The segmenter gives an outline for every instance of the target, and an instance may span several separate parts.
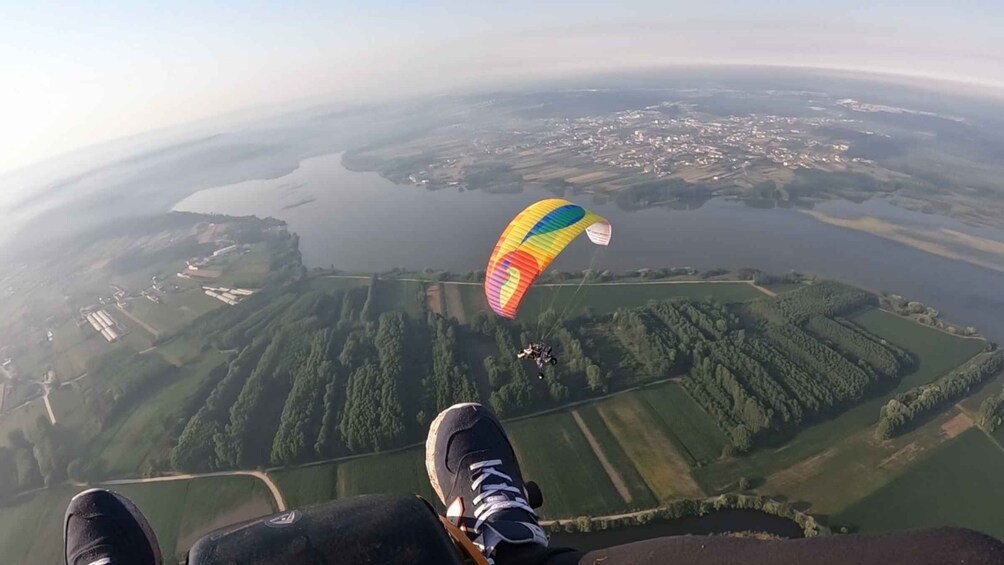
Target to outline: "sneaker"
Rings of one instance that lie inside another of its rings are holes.
[[[69,502],[64,521],[64,552],[66,565],[163,565],[159,544],[147,520],[133,503],[122,495],[103,489],[91,489],[78,494]]]
[[[501,544],[535,544],[547,547],[548,540],[531,505],[515,453],[500,422],[486,407],[476,403],[463,403],[452,406],[439,414],[431,424],[426,446],[426,466],[432,486],[447,510],[446,516],[472,539],[487,556],[491,557]]]

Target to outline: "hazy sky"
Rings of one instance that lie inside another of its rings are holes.
[[[909,1],[845,0],[840,2],[724,0],[678,1],[668,0],[611,2],[520,0],[367,0],[363,2],[214,2],[178,0],[144,3],[134,0],[63,2],[0,0],[0,172],[97,142],[246,108],[292,101],[323,102],[502,84],[546,75],[667,64],[739,63],[806,66],[886,72],[964,81],[1004,90],[1004,1]]]

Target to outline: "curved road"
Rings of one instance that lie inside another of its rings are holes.
[[[278,513],[287,510],[285,502],[279,489],[266,473],[259,471],[224,471],[199,474],[182,474],[145,478],[112,480],[98,483],[102,486],[107,486],[154,483],[217,477],[238,476],[249,476],[254,477],[262,481],[272,493]]]
[[[373,456],[375,453],[364,453],[321,460],[303,464],[274,467],[261,471],[239,470],[189,474],[173,474],[147,478],[119,479],[100,482],[98,486],[108,486],[164,482],[205,478],[233,476],[251,476],[260,480],[268,487],[272,494],[279,512],[285,511],[287,507],[280,490],[266,472],[273,471],[307,468]],[[505,422],[517,421],[559,411],[573,409],[578,406],[598,401],[644,388],[654,386],[675,380],[678,376],[651,382],[599,396],[574,402],[505,420]],[[380,453],[386,455],[414,448],[425,444],[425,440]],[[83,483],[76,486],[88,486]]]

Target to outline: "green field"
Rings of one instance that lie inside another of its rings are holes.
[[[119,339],[116,345],[120,344],[124,347],[128,347],[136,351],[143,351],[153,346],[155,337],[151,333],[117,311],[112,315],[115,315],[120,324],[128,329],[127,333]]]
[[[979,411],[981,403],[986,399],[1001,393],[1004,389],[1004,373],[1001,373],[987,382],[972,394],[961,401],[960,404],[963,408],[971,412],[975,413]]]
[[[85,436],[92,435],[97,424],[85,405],[81,393],[81,387],[86,386],[87,377],[84,378],[76,382],[64,385],[50,393],[49,398],[57,423],[63,428],[72,430]]]
[[[759,488],[761,492],[771,495],[784,495],[791,500],[809,503],[813,512],[828,515],[838,514],[848,507],[883,487],[917,462],[940,449],[956,435],[970,429],[971,421],[955,409],[949,409],[926,423],[891,440],[877,441],[872,427],[868,427],[835,442],[822,452],[786,468],[773,472]],[[848,480],[848,473],[853,474],[853,480]]]
[[[1004,453],[954,407],[890,442],[875,440],[873,428],[881,406],[895,393],[935,380],[982,350],[986,342],[957,337],[874,308],[849,318],[864,329],[913,353],[919,364],[891,390],[741,457],[723,457],[726,436],[678,382],[665,382],[574,407],[616,473],[607,473],[569,408],[506,424],[527,480],[537,481],[544,494],[543,517],[552,519],[611,514],[651,507],[668,500],[734,491],[739,478],[753,479],[758,492],[810,504],[811,511],[838,517],[841,522],[869,529],[914,524],[897,518],[898,507],[939,520],[989,529],[989,504],[978,504],[978,492],[1002,492]],[[179,366],[169,381],[98,430],[100,419],[82,400],[81,390],[92,384],[93,376],[55,390],[50,397],[59,425],[82,435],[89,456],[108,476],[139,476],[168,455],[179,416],[209,380],[211,371],[231,355],[184,336],[167,340],[156,351]],[[149,513],[168,555],[174,555],[207,530],[272,510],[267,488],[250,476],[231,479],[183,481],[121,487]],[[375,493],[417,494],[437,503],[427,477],[422,446],[270,473],[292,508],[355,495]],[[700,282],[692,284],[622,284],[534,287],[519,315],[530,320],[550,306],[571,316],[589,307],[598,314],[672,297],[705,298],[731,303],[764,297],[749,284]],[[33,539],[15,540],[31,524],[40,531],[50,528],[48,511],[60,516],[70,491],[60,487],[0,511],[0,547],[13,547],[15,557],[35,551],[50,561],[50,548],[37,548]],[[202,313],[197,302],[208,300],[195,289],[171,296],[180,302],[172,305],[137,301],[132,313],[162,331],[182,327]],[[57,366],[74,377],[88,359],[111,347],[90,332],[65,324],[56,330]],[[380,279],[374,288],[374,310],[403,310],[414,316],[424,316],[418,299],[427,283]],[[18,412],[0,417],[0,442],[6,442],[6,431],[15,427],[30,429],[46,409],[39,400]],[[468,320],[486,307],[481,285],[456,285]],[[370,285],[370,278],[316,278],[305,281],[307,287],[330,291]],[[114,347],[140,347],[146,335],[137,328],[127,341]],[[955,475],[970,484],[941,489]],[[961,403],[972,411],[977,397]],[[999,389],[1002,376],[988,388]]]
[[[670,437],[637,393],[629,393],[620,397],[578,407],[578,411],[631,494],[631,503],[624,502],[568,410],[507,423],[506,427],[519,456],[525,479],[537,481],[544,493],[545,504],[541,514],[550,518],[564,518],[589,514],[598,515],[652,507],[658,504],[649,483],[667,498],[693,487],[686,473],[687,466],[672,445]],[[341,462],[270,473],[290,506],[308,505],[346,496],[374,493],[420,494],[431,500],[435,500],[425,472],[422,446],[398,452],[366,456]],[[626,410],[638,417],[617,417],[617,434],[613,433],[600,413],[601,409],[619,414]],[[660,399],[663,403],[678,401],[673,392]],[[631,450],[635,459],[645,462],[640,469],[626,451]],[[653,457],[646,451],[668,446]],[[675,459],[675,465],[664,465],[667,459]],[[641,435],[641,440],[624,441]],[[648,430],[639,434],[638,426]]]
[[[43,490],[19,498],[0,509],[0,545],[3,549],[5,562],[27,565],[51,565],[55,563],[63,563],[62,525],[65,508],[69,500],[78,489],[68,486],[62,486]]]
[[[953,369],[983,349],[987,345],[983,340],[960,338],[885,311],[874,309],[869,309],[851,318],[852,321],[870,332],[886,339],[904,349],[917,355],[919,362],[917,369],[905,377],[897,388],[897,392],[930,382]]]
[[[594,404],[588,404],[576,409],[599,444],[605,456],[621,477],[631,495],[630,507],[641,509],[651,508],[657,506],[657,501],[641,476],[619,443],[610,432],[596,408]]]
[[[391,453],[370,455],[340,462],[274,472],[269,474],[282,491],[288,506],[293,507],[314,504],[348,496],[382,493],[407,495],[419,494],[431,502],[437,503],[437,498],[429,483],[424,464],[424,448],[416,447]]]
[[[472,320],[478,313],[490,313],[486,300],[483,285],[480,284],[476,285],[459,285],[459,292],[464,309],[468,320]]]
[[[595,403],[596,408],[604,423],[621,446],[655,497],[661,502],[682,497],[696,497],[702,494],[691,476],[689,462],[674,437],[664,432],[663,427],[641,398],[633,394],[623,394]]]
[[[175,293],[164,295],[160,304],[144,299],[133,300],[130,304],[130,313],[157,330],[161,336],[176,332],[202,315],[224,305],[223,303],[206,295],[200,287],[196,287]]]
[[[201,353],[206,343],[198,336],[183,333],[156,347],[157,353],[161,355],[170,363],[177,366],[181,366],[187,364],[196,360]]]
[[[276,510],[272,496],[268,489],[260,480],[245,476],[209,478],[137,485],[123,485],[112,488],[124,494],[134,501],[147,517],[156,533],[166,559],[184,552],[201,536],[213,530],[245,520],[272,513]]]
[[[415,317],[424,317],[424,312],[418,297],[424,294],[425,284],[413,281],[387,280],[378,280],[376,284],[376,305],[379,312],[394,310],[402,310]]]
[[[407,495],[418,494],[436,504],[437,498],[429,482],[425,467],[423,446],[396,452],[365,457],[339,463],[337,467],[337,490],[339,497],[344,497],[364,494],[383,493]]]
[[[805,285],[802,283],[778,283],[776,284],[771,284],[761,285],[769,290],[775,293],[779,294],[791,291],[796,290],[803,287]]]
[[[941,526],[956,526],[972,528],[1004,538],[1004,452],[981,432],[974,429],[949,442],[911,467],[901,475],[869,496],[830,518],[833,524],[848,525],[864,531]]]
[[[43,342],[16,357],[16,364],[19,374],[30,379],[38,379],[44,374],[48,367],[53,352],[53,348],[51,344],[47,342]]]
[[[298,508],[338,498],[337,487],[337,464],[332,464],[317,465],[309,467],[271,472],[269,476],[281,491],[283,498],[288,508]]]
[[[51,391],[50,399],[57,422],[61,427],[79,434],[81,440],[88,442],[86,450],[93,461],[101,463],[101,469],[114,476],[136,476],[145,472],[147,462],[168,452],[171,447],[168,426],[174,425],[178,414],[205,383],[213,369],[226,361],[226,354],[210,350],[205,352],[196,360],[172,373],[171,381],[151,394],[103,429],[97,428],[102,418],[92,413],[93,408],[84,402],[83,390],[91,385],[89,376]]]
[[[835,510],[882,487],[917,458],[932,452],[948,441],[941,428],[959,413],[954,410],[891,442],[874,442],[872,426],[887,395],[867,402],[835,418],[807,428],[785,444],[736,458],[720,458],[726,437],[677,383],[667,383],[583,405],[576,408],[629,492],[633,501],[625,504],[569,412],[559,412],[513,422],[507,425],[528,480],[537,480],[545,494],[544,515],[552,518],[616,512],[655,505],[660,500],[733,490],[739,477],[766,479],[761,492],[812,502],[816,511]],[[420,493],[430,497],[420,447],[393,454],[370,456],[330,465],[273,473],[292,505],[310,504],[348,495],[377,492]],[[960,364],[983,347],[983,342],[955,337],[873,309],[854,317],[855,322],[915,353],[920,363],[896,390],[931,381]],[[854,489],[846,486],[848,469],[858,469]]]
[[[247,253],[230,259],[222,269],[222,275],[215,283],[224,286],[235,286],[239,288],[257,289],[261,287],[266,276],[269,272],[272,259],[272,254],[266,245],[256,245]]]
[[[163,550],[165,562],[178,562],[172,558],[186,550],[200,536],[220,527],[273,512],[274,504],[266,487],[259,481],[250,477],[226,477],[110,487],[130,497],[138,505],[153,527]],[[26,565],[49,565],[62,562],[62,522],[65,509],[71,497],[82,488],[61,486],[22,497],[0,510],[0,547],[4,547],[4,562]]]
[[[367,276],[342,276],[336,275],[334,276],[323,276],[313,277],[309,279],[308,285],[311,290],[315,290],[327,292],[335,292],[341,290],[346,290],[353,287],[368,286],[371,278]]]
[[[517,453],[525,479],[538,482],[544,494],[544,506],[539,510],[546,518],[564,518],[588,514],[601,515],[625,510],[628,506],[620,496],[569,412],[560,412],[511,423],[506,426]]]
[[[569,317],[580,314],[589,308],[599,314],[608,313],[622,307],[633,307],[645,305],[648,301],[679,297],[697,299],[709,298],[724,303],[735,303],[764,297],[762,293],[745,282],[714,283],[710,282],[689,283],[639,283],[587,284],[579,288],[576,283],[557,286],[539,285],[532,287],[520,305],[519,318],[525,320],[534,320],[543,310],[552,309]],[[489,312],[481,285],[460,285],[463,301],[469,317],[478,312]]]
[[[116,344],[110,344],[97,333],[88,325],[82,328],[77,328],[75,322],[71,321],[54,331],[54,339],[53,364],[59,380],[64,382],[72,379],[86,372],[86,365],[89,360],[105,354],[115,348]]]
[[[134,476],[144,474],[147,462],[159,456],[167,456],[171,447],[168,425],[174,424],[175,414],[183,409],[209,378],[212,370],[226,361],[226,355],[212,351],[202,356],[197,363],[185,367],[174,375],[174,380],[143,401],[138,403],[133,411],[115,421],[113,425],[103,430],[88,446],[87,452],[101,461],[101,467],[111,476]]]
[[[723,433],[707,414],[686,392],[677,382],[658,386],[631,393],[641,396],[664,427],[665,432],[676,440],[693,464],[710,462],[720,457],[727,440]]]
[[[762,448],[744,457],[721,460],[695,470],[695,477],[706,491],[717,492],[728,489],[741,477],[764,477],[822,453],[828,448],[844,439],[866,430],[871,434],[871,428],[878,418],[880,408],[895,394],[921,384],[930,382],[960,365],[977,353],[986,345],[984,341],[957,337],[877,309],[870,309],[853,317],[853,321],[869,331],[892,342],[915,355],[918,361],[917,368],[902,379],[895,389],[852,408],[836,417],[801,430],[794,438],[777,448]]]
[[[8,434],[15,429],[22,429],[27,437],[30,435],[30,431],[34,429],[38,418],[48,416],[42,399],[40,398],[31,401],[13,410],[8,411],[0,415],[0,446],[9,446]]]

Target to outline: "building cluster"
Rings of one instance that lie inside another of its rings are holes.
[[[120,286],[112,284],[111,286],[113,290],[112,299],[121,309],[127,307],[128,292]],[[109,302],[102,298],[100,300],[102,304]]]
[[[740,174],[750,165],[771,164],[792,169],[817,168],[860,161],[846,155],[848,144],[821,142],[815,130],[853,121],[831,117],[797,117],[766,114],[735,115],[711,118],[670,102],[642,109],[617,112],[603,116],[548,121],[544,131],[533,136],[517,131],[506,140],[485,138],[479,139],[477,145],[481,152],[497,156],[536,150],[549,152],[564,149],[589,157],[598,165],[637,170],[662,178],[672,175],[684,168],[711,168],[724,174],[732,172]]]
[[[144,298],[156,304],[161,304],[164,295],[170,292],[180,290],[177,285],[167,283],[157,276],[152,277],[150,287],[140,291],[140,295]]]
[[[208,256],[189,259],[186,263],[186,268],[184,271],[177,273],[178,277],[185,279],[199,278],[204,279],[216,279],[221,275],[221,271],[210,268],[218,263],[220,259],[234,253],[242,251],[245,248],[228,240],[217,241],[217,245],[224,245]]]
[[[84,314],[85,320],[91,325],[93,329],[99,333],[110,343],[116,342],[124,333],[121,328],[117,323],[104,309],[94,311]]]
[[[237,304],[245,298],[255,293],[255,291],[246,289],[219,287],[204,286],[203,289],[205,294],[222,302],[228,305],[233,306]]]

